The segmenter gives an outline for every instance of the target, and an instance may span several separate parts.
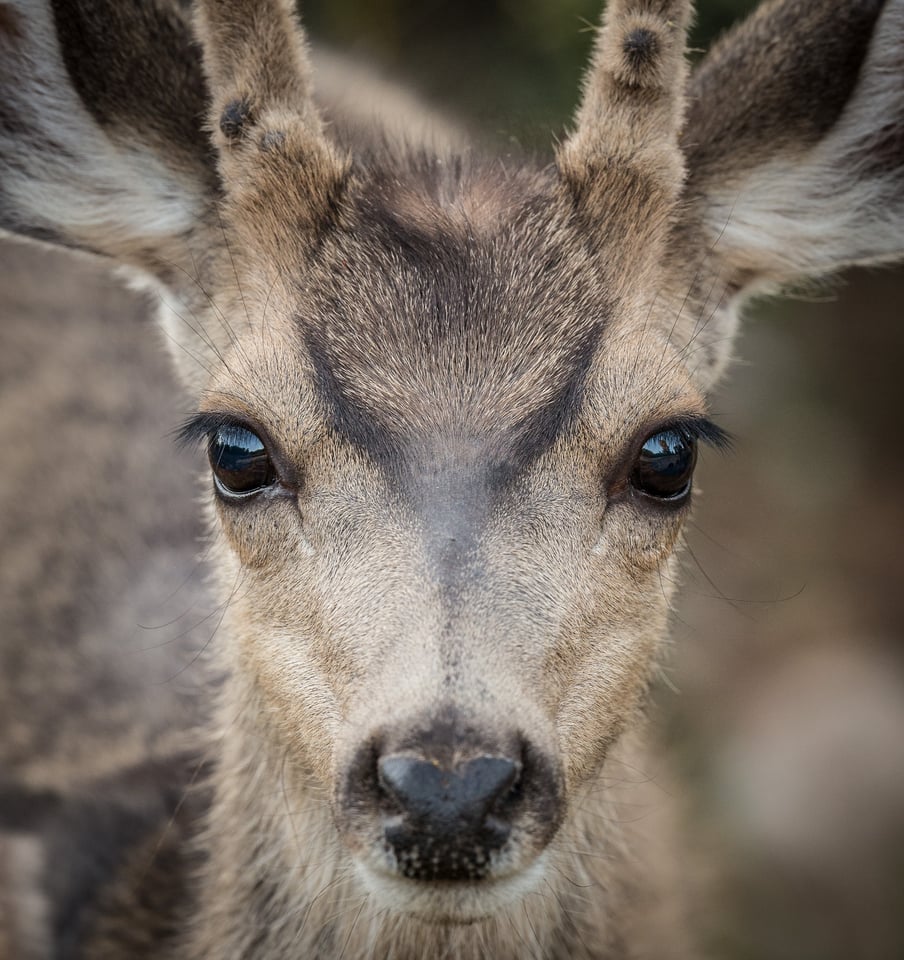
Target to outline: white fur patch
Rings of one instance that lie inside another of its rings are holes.
[[[12,0],[8,3],[24,28],[24,37],[4,45],[0,75],[7,107],[22,121],[26,131],[14,134],[0,130],[0,163],[4,212],[15,220],[7,225],[43,229],[71,238],[74,243],[114,255],[153,247],[155,242],[187,232],[195,225],[202,201],[198,188],[137,140],[133,143],[114,142],[94,121],[73,89],[62,60],[48,5],[30,0]]]
[[[904,44],[904,0],[891,0],[880,18],[856,91],[833,130],[816,146],[802,155],[778,157],[754,170],[740,182],[720,189],[709,197],[706,220],[719,254],[758,278],[760,285],[745,292],[753,293],[805,278],[825,275],[849,265],[890,262],[904,257],[904,164],[881,169],[876,149],[884,130],[904,128],[904,81],[901,49]]]

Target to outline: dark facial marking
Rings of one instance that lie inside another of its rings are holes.
[[[388,469],[398,460],[399,444],[393,433],[372,414],[367,412],[355,401],[348,396],[347,388],[336,372],[330,361],[326,346],[314,330],[307,330],[304,336],[304,342],[314,367],[314,388],[328,414],[328,425],[333,433],[367,455],[377,464]]]
[[[507,486],[553,446],[558,437],[574,422],[579,411],[586,379],[601,336],[602,324],[598,323],[588,328],[576,339],[561,365],[565,376],[561,387],[549,402],[526,414],[513,431],[507,456],[496,465],[494,472],[494,482],[499,487]]]
[[[584,248],[569,230],[549,227],[549,184],[541,177],[503,184],[501,198],[485,190],[488,173],[423,167],[416,158],[388,183],[385,177],[370,183],[361,169],[348,229],[341,229],[324,245],[321,259],[299,285],[297,327],[300,349],[313,370],[313,386],[333,436],[364,454],[383,472],[393,496],[406,503],[422,523],[427,560],[449,598],[455,599],[464,581],[479,575],[480,539],[487,522],[513,484],[569,430],[581,405],[585,384],[610,307],[601,293],[596,262],[580,258]]]

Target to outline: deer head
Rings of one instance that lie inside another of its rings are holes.
[[[256,795],[285,784],[293,808],[330,811],[330,856],[347,859],[378,902],[429,921],[472,921],[500,909],[540,883],[615,743],[636,722],[665,634],[682,526],[691,507],[697,446],[726,442],[707,412],[707,396],[726,365],[740,309],[750,296],[854,263],[879,263],[904,254],[904,95],[901,91],[904,2],[771,2],[711,54],[688,83],[685,52],[688,0],[611,0],[599,32],[573,132],[546,168],[337,142],[315,106],[304,39],[288,0],[199,0],[196,21],[206,81],[200,88],[179,13],[164,5],[111,13],[120,45],[172,34],[174,51],[140,91],[111,83],[70,55],[78,37],[100,29],[87,8],[0,6],[4,108],[17,119],[0,129],[0,221],[8,230],[108,256],[161,298],[161,325],[197,410],[182,435],[207,444],[214,567],[225,605],[217,655],[230,674],[219,699],[224,742],[217,804],[248,812],[244,843],[260,842]],[[278,855],[291,866],[294,848],[288,841]],[[193,119],[204,110],[210,142]]]

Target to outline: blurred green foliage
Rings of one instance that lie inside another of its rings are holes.
[[[408,79],[435,102],[505,138],[512,138],[529,147],[548,144],[551,131],[560,131],[573,110],[592,38],[592,29],[599,19],[601,0],[351,0],[302,0],[303,17],[312,35],[336,47],[385,65],[397,76]],[[695,50],[706,49],[715,37],[756,5],[756,0],[700,0],[691,45]]]

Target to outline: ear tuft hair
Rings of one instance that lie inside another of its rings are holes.
[[[349,159],[326,138],[320,114],[312,97],[311,71],[304,32],[299,22],[293,0],[197,0],[196,21],[212,103],[209,114],[222,188],[221,208],[225,227],[237,235],[247,251],[262,251],[267,260],[304,253],[323,225],[335,215],[337,200],[348,177]]]
[[[610,0],[595,45],[592,60],[584,81],[583,98],[576,117],[576,129],[560,149],[556,158],[564,189],[576,205],[583,220],[597,233],[596,239],[607,260],[610,276],[633,274],[634,283],[649,270],[657,271],[670,222],[684,183],[684,158],[679,146],[679,134],[683,120],[686,77],[685,38],[691,15],[691,0]]]
[[[248,125],[253,122],[253,117],[250,104],[246,99],[240,98],[228,102],[223,109],[220,116],[219,129],[228,143],[234,143],[242,138]]]
[[[661,43],[656,32],[648,26],[635,26],[626,31],[622,44],[624,59],[621,72],[627,85],[649,86],[658,64]]]

